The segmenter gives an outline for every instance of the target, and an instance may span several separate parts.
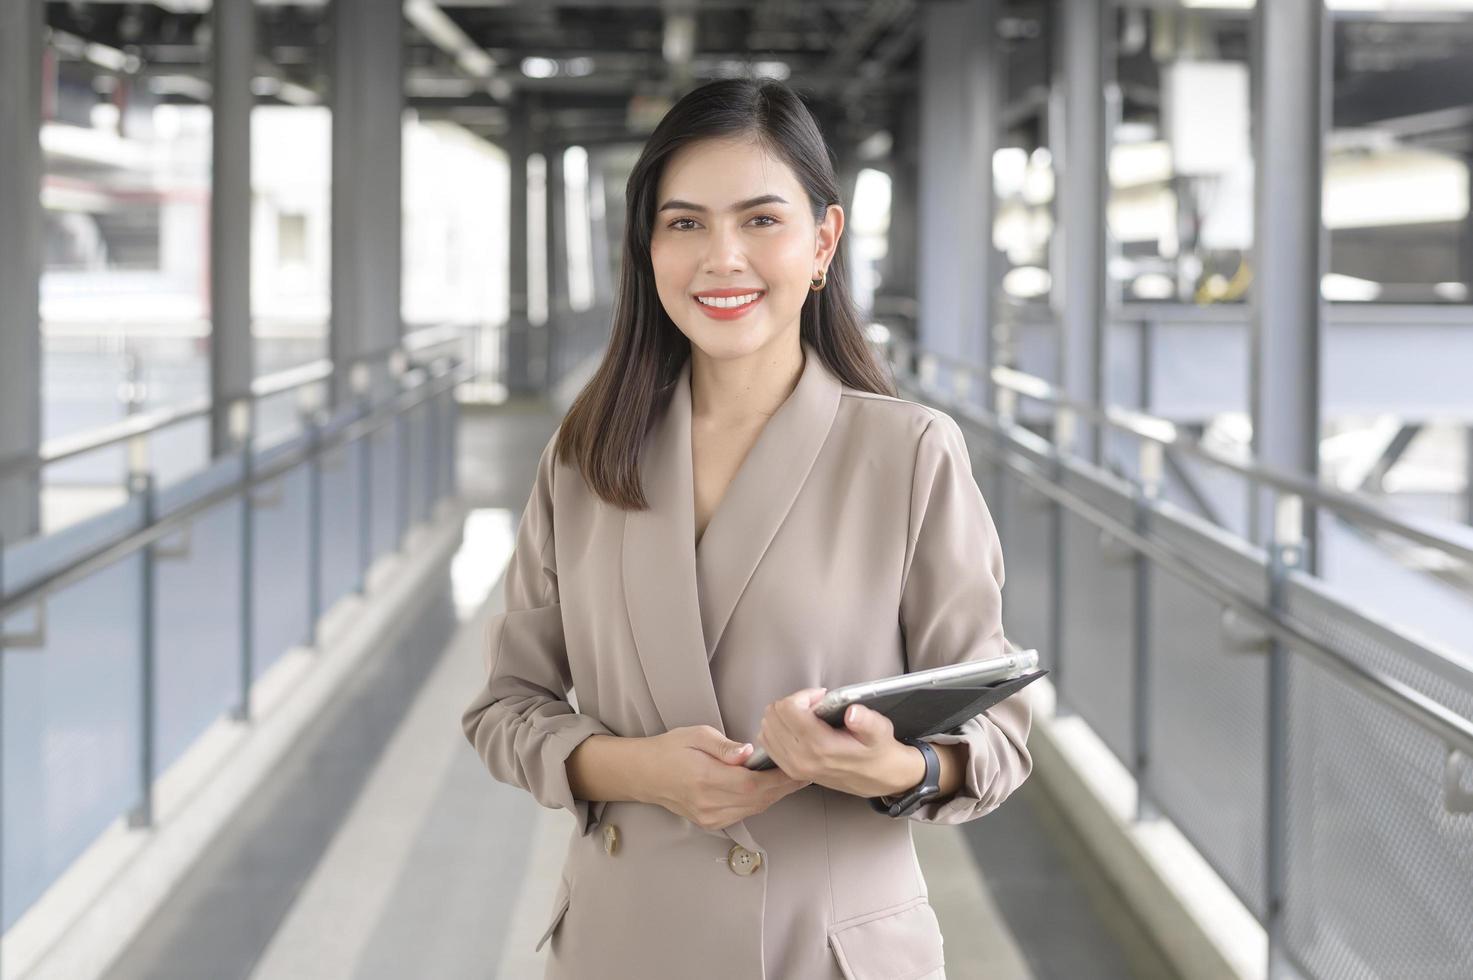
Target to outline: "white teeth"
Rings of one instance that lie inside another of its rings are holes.
[[[713,298],[709,297],[695,297],[704,305],[720,308],[735,308],[754,301],[762,294],[754,293],[741,296]]]

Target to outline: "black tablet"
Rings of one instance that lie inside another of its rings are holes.
[[[896,739],[914,738],[946,732],[960,727],[964,722],[1018,691],[1036,679],[1048,673],[1047,669],[1039,669],[988,684],[917,688],[907,691],[877,694],[852,701],[882,713],[893,722]],[[773,768],[775,764],[761,746],[754,746],[753,755],[744,763],[748,769],[761,770]],[[834,727],[842,727],[845,707],[827,716],[819,714]]]

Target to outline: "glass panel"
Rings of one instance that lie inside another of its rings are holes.
[[[157,736],[155,756],[155,779],[183,753],[196,738],[240,698],[241,545],[242,517],[240,499],[236,497],[205,510],[192,521],[187,531],[161,539],[156,569],[156,630],[155,695]],[[184,553],[171,558],[167,552],[177,549]]]
[[[110,823],[139,802],[141,654],[139,644],[142,560],[136,553],[53,595],[46,603],[44,644],[37,648],[7,646],[3,655],[3,708],[0,712],[4,753],[3,928],[9,928]],[[21,613],[4,623],[7,634],[28,632],[36,626],[32,615]]]
[[[309,490],[307,464],[300,464],[257,492],[258,501],[264,498],[270,506],[257,502],[254,513],[255,547],[254,597],[255,613],[255,646],[254,673],[259,678],[290,647],[307,643],[310,637],[309,600],[306,579],[308,572],[309,532],[308,496]]]

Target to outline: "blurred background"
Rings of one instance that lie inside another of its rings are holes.
[[[475,626],[498,608],[501,575],[541,446],[604,351],[619,276],[628,170],[664,110],[695,85],[730,76],[780,78],[800,93],[824,129],[843,188],[848,269],[874,348],[907,396],[964,420],[978,480],[1005,540],[1007,632],[1051,667],[1035,780],[989,819],[933,837],[926,863],[954,976],[1471,977],[1473,967],[1473,3],[1462,0],[545,0],[156,0],[152,3],[2,0],[0,10],[0,946],[2,976],[362,976],[541,975],[531,947],[547,925],[547,814],[485,773],[425,717],[448,717],[479,681]],[[350,835],[376,780],[436,774],[390,841]],[[399,855],[380,890],[347,887],[341,864],[370,846]],[[347,897],[359,902],[333,951],[309,940]],[[426,851],[430,826],[438,840],[478,840],[453,861]],[[450,912],[457,886],[488,906],[468,919]]]

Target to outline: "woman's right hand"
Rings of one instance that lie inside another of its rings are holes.
[[[710,725],[683,726],[646,739],[652,753],[649,762],[649,800],[707,830],[718,831],[767,808],[789,794],[812,783],[787,776],[779,767],[754,772],[743,765],[754,750],[726,737]]]

